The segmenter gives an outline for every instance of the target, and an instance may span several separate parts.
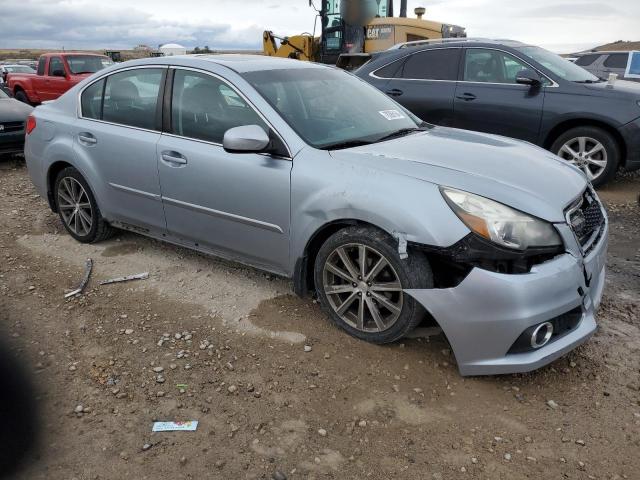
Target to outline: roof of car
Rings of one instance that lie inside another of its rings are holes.
[[[245,73],[255,71],[286,69],[319,68],[326,68],[326,66],[317,64],[310,62],[306,62],[293,59],[245,54],[199,54],[197,55],[185,55],[158,57],[132,61],[126,63],[132,65],[146,65],[150,64],[161,65],[194,66],[194,63],[202,63],[206,62],[221,65],[227,67],[239,73]]]
[[[525,46],[527,45],[518,41],[507,39],[470,38],[442,38],[440,39],[420,40],[416,41],[401,43],[395,45],[389,49],[391,51],[417,47],[426,48],[447,45],[453,46],[475,44],[500,45],[515,48]]]

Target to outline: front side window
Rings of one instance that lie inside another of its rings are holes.
[[[457,80],[460,49],[447,48],[449,49],[436,49],[419,52],[409,56],[405,63],[400,77],[407,79],[442,80]]]
[[[164,69],[140,69],[126,71],[107,76],[102,111],[102,120],[113,123],[151,130],[157,130],[156,122],[159,94],[162,83]]]
[[[516,84],[516,77],[518,72],[523,69],[529,67],[519,60],[508,54],[500,51],[487,49],[467,49],[465,57],[464,76],[464,81],[488,83]]]
[[[379,141],[392,134],[408,130],[415,130],[422,125],[421,121],[377,89],[346,72],[327,68],[297,68],[244,73],[243,77],[252,85],[304,141],[316,148],[329,149]]]
[[[181,70],[176,69],[173,84],[171,115],[172,132],[180,136],[222,144],[225,132],[234,127],[250,125],[258,125],[262,127],[268,132],[269,128],[256,112],[235,90],[218,78],[196,72]]]
[[[628,61],[629,55],[628,53],[622,53],[618,54],[610,54],[604,62],[604,66],[608,68],[625,69],[627,65]]]
[[[53,57],[50,59],[48,75],[50,76],[59,75],[61,71],[64,76],[64,65],[62,59],[58,57]]]

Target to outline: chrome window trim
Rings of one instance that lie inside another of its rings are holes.
[[[292,157],[291,149],[280,133],[266,117],[246,95],[232,82],[218,74],[206,70],[190,67],[177,66],[171,65],[169,70],[184,70],[204,74],[216,78],[231,88],[238,96],[242,98],[277,136],[281,140],[287,151],[288,156],[284,157],[275,155],[269,155],[276,157],[284,158],[292,160],[293,156]],[[163,131],[162,134],[165,135],[218,146],[223,146],[222,144],[205,140],[175,134]]]
[[[376,76],[375,73],[397,61],[405,59],[410,55],[434,50],[451,49],[473,49],[494,50],[514,57],[531,68],[537,73],[551,82],[551,85],[543,85],[544,88],[558,88],[559,84],[530,63],[519,56],[505,50],[493,47],[471,46],[450,46],[446,47],[432,48],[411,52],[388,63],[369,73],[369,76],[381,80],[408,81],[437,82],[446,82],[466,84],[485,85],[490,85],[513,86],[524,88],[530,88],[530,86],[513,83],[480,82],[461,80],[447,80],[425,79],[390,78]]]

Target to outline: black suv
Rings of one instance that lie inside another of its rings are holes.
[[[550,150],[581,168],[595,186],[602,185],[614,176],[617,169],[640,170],[640,84],[618,80],[611,85],[576,65],[542,48],[511,41],[456,39],[405,43],[372,55],[372,59],[354,73],[392,97],[422,119],[435,124],[504,135],[528,141]]]

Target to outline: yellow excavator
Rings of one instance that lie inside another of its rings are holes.
[[[373,52],[385,50],[399,43],[432,39],[466,37],[466,30],[462,27],[423,19],[426,10],[421,7],[415,9],[416,18],[407,18],[407,0],[401,0],[399,17],[394,17],[393,8],[394,0],[322,0],[322,6],[319,10],[313,5],[313,0],[309,0],[309,5],[315,9],[317,13],[314,34],[308,33],[287,37],[276,36],[272,31],[265,31],[263,35],[263,47],[264,55],[303,60],[331,64],[350,70],[358,67],[368,60]],[[320,36],[316,38],[315,33],[318,18],[321,24]]]

